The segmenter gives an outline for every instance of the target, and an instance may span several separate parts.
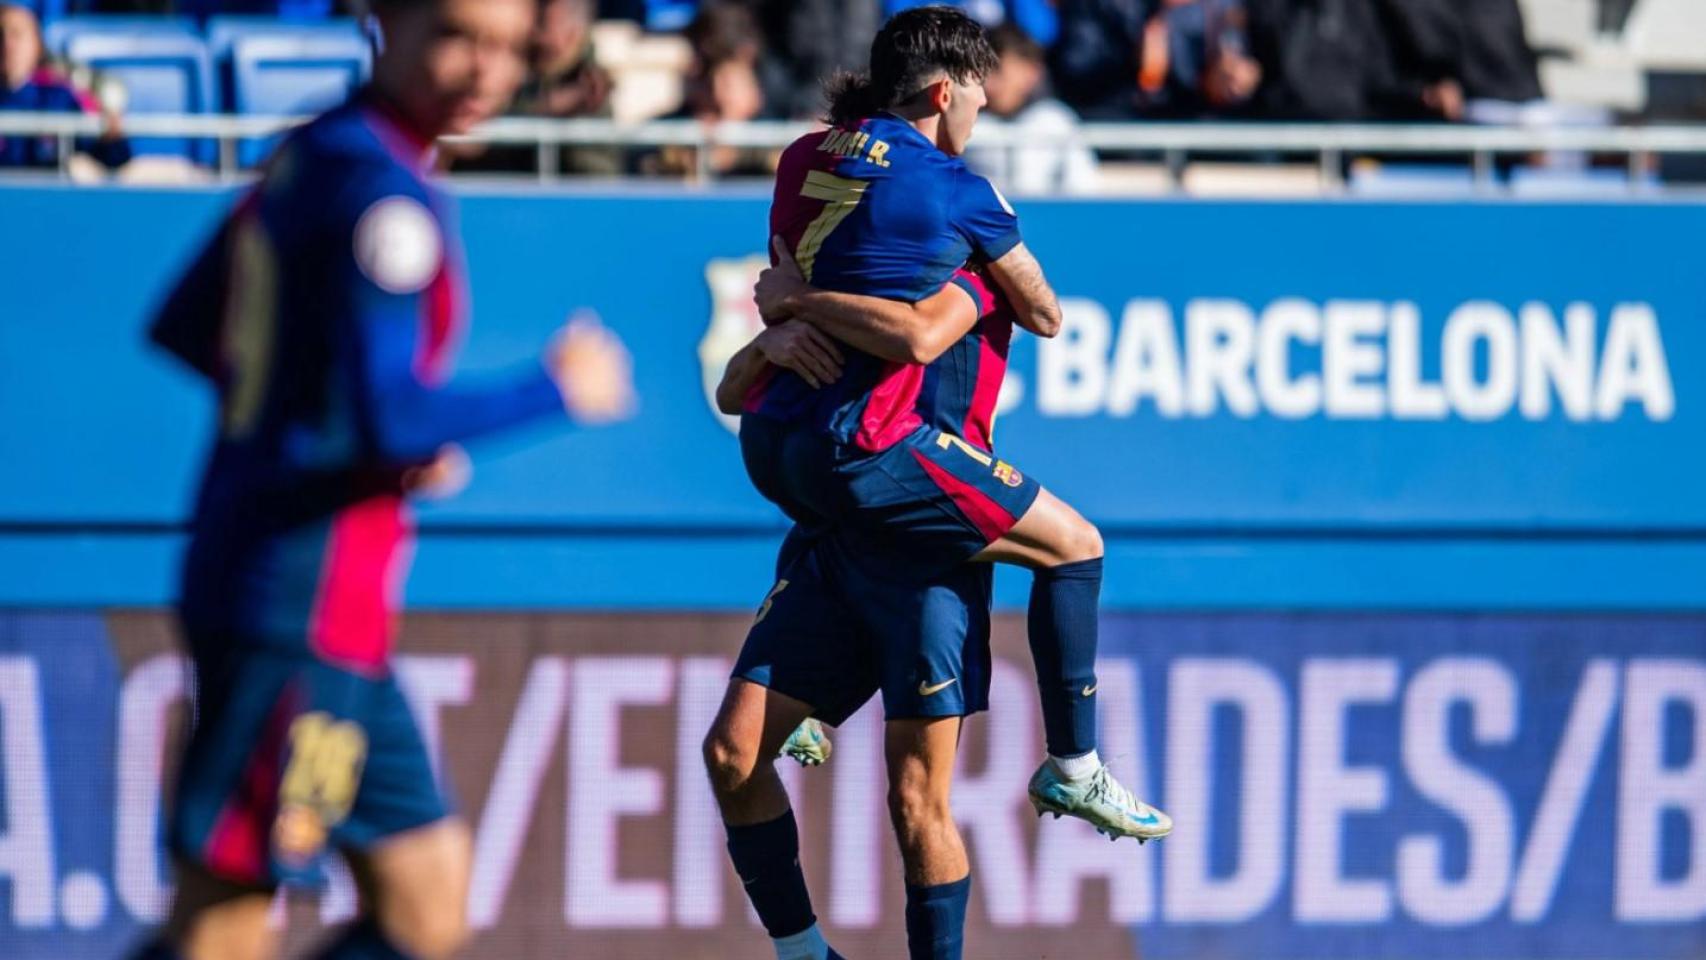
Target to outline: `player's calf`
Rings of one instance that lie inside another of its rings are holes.
[[[782,742],[813,711],[809,705],[748,681],[732,680],[718,714],[702,745],[706,770],[724,820],[730,857],[748,898],[770,937],[779,960],[827,960],[834,956],[818,928],[800,864],[798,829],[784,788],[773,766]]]
[[[906,870],[906,920],[910,960],[959,960],[962,954],[965,917],[970,889],[969,866],[961,837],[953,818],[950,799],[952,774],[961,718],[891,720],[886,727],[886,750],[890,782],[887,802]]]

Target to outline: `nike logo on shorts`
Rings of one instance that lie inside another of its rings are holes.
[[[946,689],[957,681],[957,677],[932,685],[925,681],[920,681],[918,688],[919,695],[927,697],[932,696]]]
[[[1096,692],[1099,687],[1099,683],[1098,685],[1086,685],[1081,692],[1082,697],[1086,698],[1091,696]]]

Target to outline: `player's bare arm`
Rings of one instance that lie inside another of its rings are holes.
[[[840,379],[844,359],[839,348],[830,337],[803,321],[786,321],[763,331],[732,357],[715,392],[718,411],[731,416],[742,412],[745,398],[764,370],[772,365],[792,370],[815,389]]]
[[[768,364],[755,342],[749,342],[730,358],[715,392],[715,400],[718,411],[726,416],[736,416],[742,412],[745,397]]]
[[[768,318],[788,317],[802,320],[837,339],[874,356],[894,362],[928,364],[940,356],[970,331],[978,319],[978,306],[968,293],[952,283],[931,296],[915,303],[823,290],[810,286],[779,238],[774,244],[779,264],[763,272],[754,293],[762,315]]]
[[[1059,333],[1061,326],[1061,310],[1055,293],[1045,277],[1040,263],[1024,244],[1020,243],[1001,257],[991,262],[988,269],[1014,306],[1017,316],[1016,322],[1025,329],[1041,337],[1052,338]]]

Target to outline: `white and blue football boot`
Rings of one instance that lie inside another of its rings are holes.
[[[1062,775],[1053,760],[1046,760],[1030,780],[1028,790],[1030,800],[1039,817],[1052,812],[1056,817],[1069,816],[1084,820],[1115,842],[1122,837],[1134,837],[1141,843],[1166,836],[1172,830],[1173,822],[1167,814],[1139,800],[1116,780],[1105,763],[1092,774],[1081,779],[1070,779]]]

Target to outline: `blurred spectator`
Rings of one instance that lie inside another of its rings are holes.
[[[1016,146],[980,146],[974,139],[966,158],[972,167],[1004,188],[1019,193],[1088,192],[1094,189],[1097,176],[1095,154],[1074,140],[1079,120],[1069,107],[1046,94],[1046,54],[1040,45],[1015,24],[1009,22],[990,31],[990,40],[999,58],[999,68],[984,80],[988,101],[986,113],[1005,122],[1004,128],[1024,142]]]
[[[1136,115],[1194,116],[1239,111],[1257,89],[1263,70],[1248,52],[1244,0],[1062,0],[1060,7],[1060,39],[1055,48],[1055,78],[1062,97],[1086,115],[1101,118],[1120,118]]]
[[[109,168],[123,166],[133,155],[116,111],[103,110],[93,97],[75,87],[64,77],[46,64],[39,22],[33,10],[24,4],[0,2],[0,83],[0,111],[103,114],[107,123],[100,138],[78,138],[76,152],[87,153]],[[58,137],[15,137],[0,138],[0,166],[54,167],[60,162]]]
[[[825,106],[822,94],[823,81],[839,72],[862,70],[867,66],[871,42],[884,19],[882,0],[756,0],[756,9],[768,50],[762,68],[766,97],[773,115],[794,118],[819,118]]]
[[[589,32],[598,8],[595,0],[542,0],[530,61],[530,74],[507,114],[511,116],[552,118],[609,117],[612,77],[597,61]],[[493,145],[462,144],[454,148],[454,167],[460,171],[499,172],[531,172],[538,163],[538,150],[532,145]],[[587,175],[617,175],[624,171],[623,153],[615,147],[582,146],[562,148],[560,172]]]
[[[596,10],[593,0],[546,0],[540,5],[539,24],[533,52],[532,74],[518,94],[515,113],[559,118],[608,115],[612,82],[610,74],[596,62],[590,38],[590,30]]]
[[[1448,41],[1453,48],[1454,72],[1460,79],[1470,118],[1475,120],[1476,104],[1532,104],[1543,98],[1536,53],[1529,44],[1519,0],[1442,0],[1449,23]]]
[[[1464,95],[1455,64],[1436,38],[1438,14],[1426,8],[1438,0],[1248,0],[1250,49],[1263,68],[1262,84],[1257,96],[1258,113],[1272,118],[1338,121],[1460,119],[1463,113]]]
[[[702,6],[684,33],[695,55],[686,83],[685,102],[674,118],[691,118],[707,126],[728,122],[741,122],[761,118],[765,108],[765,93],[759,76],[763,42],[755,18],[745,6],[726,0],[714,0]],[[704,165],[717,176],[765,176],[774,170],[774,159],[769,151],[726,146],[713,147]],[[698,171],[700,162],[697,147],[669,147],[642,161],[644,172],[691,175]]]
[[[1056,92],[1083,115],[1097,119],[1114,119],[1129,116],[1135,108],[1135,84],[1137,73],[1137,43],[1142,34],[1149,0],[1061,0],[1059,5],[1060,33],[1053,52],[1052,67]]]

